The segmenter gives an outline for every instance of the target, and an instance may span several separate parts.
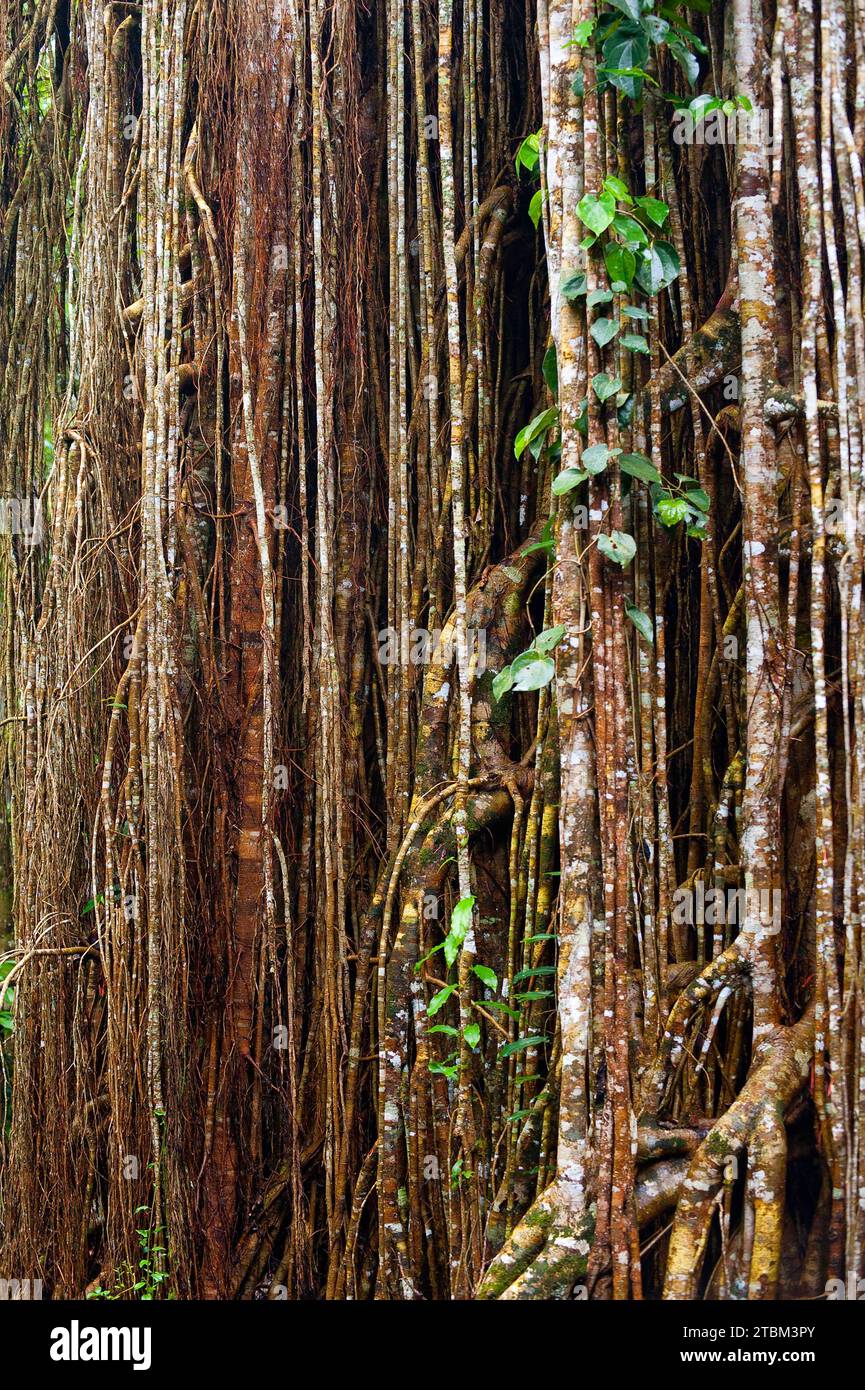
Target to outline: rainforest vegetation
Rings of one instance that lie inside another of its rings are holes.
[[[836,0],[0,0],[0,750],[5,813],[0,838],[0,1275],[40,1280],[46,1297],[113,1299],[469,1300],[820,1299],[865,1277],[865,569],[865,4]]]

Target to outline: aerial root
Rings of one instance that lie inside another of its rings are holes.
[[[782,1246],[786,1155],[785,1112],[808,1077],[815,1029],[811,1010],[797,1023],[778,1032],[758,1066],[752,1071],[736,1101],[717,1121],[691,1161],[678,1204],[670,1241],[664,1297],[671,1300],[696,1299],[702,1264],[719,1195],[724,1183],[735,1179],[741,1155],[747,1151],[749,1158],[747,1201],[753,1211],[753,1232],[749,1234],[746,1253],[748,1297],[772,1298],[777,1290]]]
[[[586,1276],[595,1227],[594,1205],[586,1207],[573,1191],[574,1184],[558,1178],[546,1190],[515,1229],[510,1239],[488,1268],[475,1295],[477,1299],[528,1300],[549,1298],[559,1300],[571,1298]],[[634,1196],[638,1226],[644,1226],[655,1220],[676,1203],[691,1160],[678,1156],[658,1160],[647,1165],[637,1179]]]
[[[566,1299],[586,1273],[595,1223],[594,1211],[575,1198],[572,1183],[557,1179],[533,1205],[489,1267],[480,1283],[475,1298],[483,1300],[505,1299],[522,1300],[549,1298]]]

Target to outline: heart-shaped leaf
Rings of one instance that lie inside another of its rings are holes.
[[[560,292],[568,303],[572,303],[586,292],[587,277],[584,272],[563,272],[560,282]]]
[[[560,473],[553,480],[551,488],[553,495],[560,496],[565,494],[577,486],[588,478],[588,472],[573,468],[567,468]]]
[[[513,677],[513,687],[514,691],[529,692],[539,690],[551,682],[555,674],[555,664],[551,658],[535,652],[530,651],[516,658],[512,665]]]
[[[613,339],[619,331],[619,324],[613,319],[601,317],[592,324],[590,330],[592,336],[599,346],[603,347]]]
[[[649,343],[645,337],[638,334],[629,333],[623,335],[620,340],[621,344],[626,350],[647,355],[650,353]]]
[[[554,649],[564,637],[566,630],[565,625],[558,625],[544,630],[536,636],[532,645],[535,650],[546,653]]]
[[[625,606],[625,610],[628,617],[637,629],[641,636],[649,643],[654,643],[654,633],[651,618],[634,604],[627,602]]]
[[[591,308],[595,307],[599,304],[610,302],[613,297],[611,291],[604,289],[596,289],[589,294],[587,298],[587,306]]]
[[[660,476],[655,466],[644,455],[636,454],[621,455],[619,462],[622,472],[646,482],[660,482]]]
[[[607,228],[613,220],[616,210],[616,200],[611,193],[603,192],[599,195],[586,194],[580,201],[577,207],[577,213],[583,223],[597,236]]]
[[[606,444],[599,443],[584,450],[581,459],[582,467],[589,473],[595,475],[604,472],[612,453]]]
[[[621,390],[622,385],[620,377],[611,377],[605,373],[598,373],[593,378],[592,384],[595,394],[599,401],[604,402]]]
[[[612,281],[630,286],[636,270],[636,258],[630,249],[615,242],[609,242],[604,249],[604,258],[606,267]]]
[[[606,557],[624,568],[632,561],[636,552],[636,544],[633,538],[626,533],[615,530],[608,536],[603,533],[598,536],[598,548]]]
[[[687,502],[683,498],[663,497],[657,503],[655,509],[656,514],[663,525],[671,528],[687,518],[689,510]]]
[[[636,204],[643,212],[647,218],[658,226],[662,226],[669,216],[669,209],[667,204],[660,200],[649,196],[636,198]]]

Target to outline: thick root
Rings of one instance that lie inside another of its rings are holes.
[[[814,1028],[813,1014],[809,1012],[800,1022],[780,1032],[773,1040],[766,1059],[750,1074],[739,1096],[724,1115],[720,1117],[691,1162],[675,1216],[668,1257],[664,1297],[673,1300],[696,1298],[703,1261],[719,1191],[741,1153],[750,1150],[749,1196],[754,1208],[754,1229],[749,1262],[748,1297],[772,1297],[776,1291],[780,1266],[783,1227],[784,1175],[786,1147],[783,1115],[807,1078],[813,1050]]]
[[[580,1296],[576,1290],[583,1290],[595,1227],[595,1207],[581,1207],[572,1190],[573,1184],[559,1178],[547,1189],[518,1226],[504,1248],[490,1265],[476,1293],[477,1299],[530,1300],[546,1298],[560,1300]],[[690,1161],[687,1157],[671,1157],[649,1164],[638,1177],[635,1189],[637,1221],[640,1226],[655,1220],[676,1204]]]
[[[519,1224],[503,1249],[492,1262],[481,1281],[475,1296],[481,1300],[504,1300],[563,1299],[571,1297],[575,1288],[585,1276],[594,1232],[594,1211],[580,1206],[571,1190],[574,1185],[558,1179],[543,1194]]]

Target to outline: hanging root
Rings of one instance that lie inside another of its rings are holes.
[[[748,1186],[754,1209],[754,1226],[747,1296],[754,1298],[772,1298],[776,1292],[780,1267],[783,1224],[786,1145],[783,1115],[809,1076],[814,1044],[814,1014],[810,1010],[799,1022],[777,1033],[764,1059],[755,1066],[735,1102],[715,1124],[691,1162],[676,1211],[668,1258],[664,1297],[670,1299],[692,1299],[699,1296],[700,1273],[720,1187],[731,1177],[731,1163],[738,1163],[745,1152],[749,1153]]]

